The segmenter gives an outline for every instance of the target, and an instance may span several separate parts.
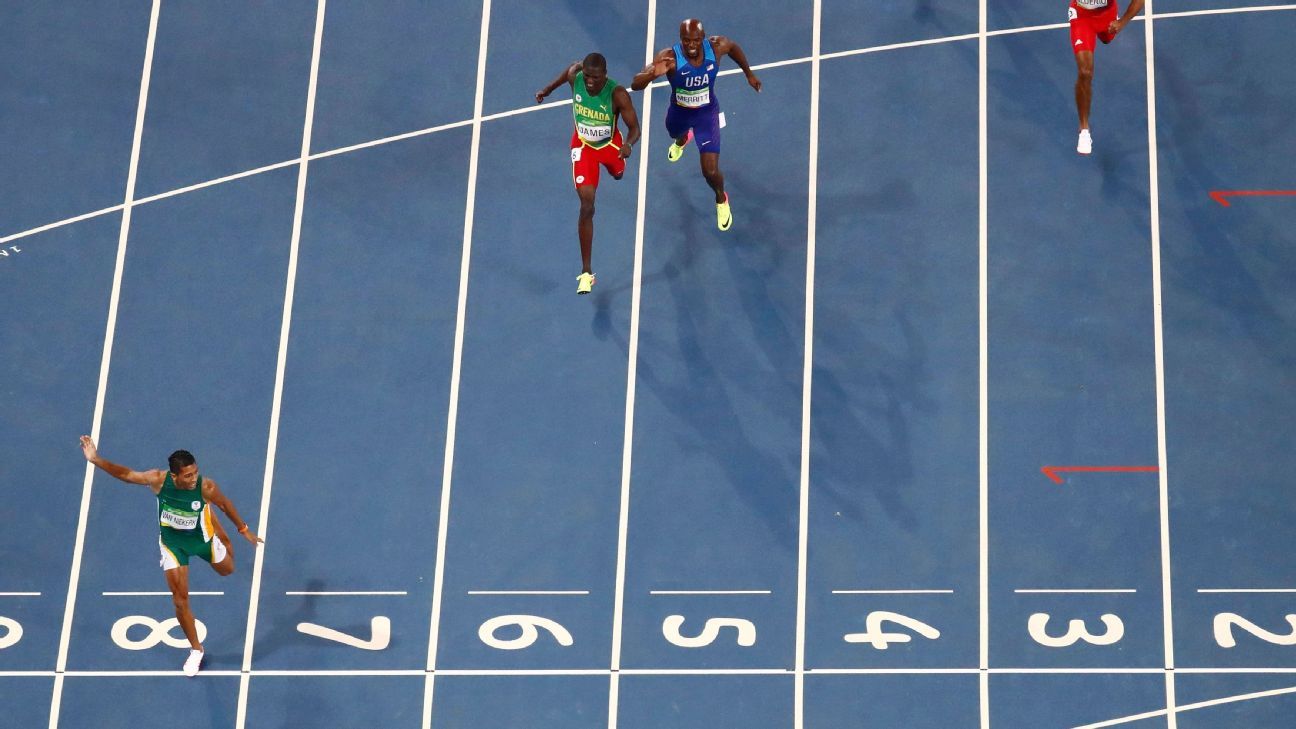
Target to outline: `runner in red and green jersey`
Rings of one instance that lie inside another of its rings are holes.
[[[582,61],[573,63],[554,80],[534,95],[538,104],[560,86],[567,83],[573,90],[573,114],[574,128],[570,144],[573,182],[580,201],[578,229],[582,260],[582,271],[578,278],[578,294],[588,294],[596,281],[591,266],[595,198],[601,166],[607,167],[614,179],[621,179],[634,144],[639,140],[640,130],[636,112],[626,89],[607,76],[606,61],[601,54],[591,53]],[[623,139],[618,124],[618,118],[625,122],[627,133]]]

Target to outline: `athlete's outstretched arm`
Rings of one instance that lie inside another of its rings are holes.
[[[1113,36],[1117,35],[1130,21],[1140,13],[1144,5],[1144,0],[1131,0],[1129,5],[1121,17],[1110,24],[1108,28],[1108,33]]]
[[[535,94],[536,103],[541,103],[544,99],[561,85],[573,83],[576,75],[582,68],[582,63],[578,61],[573,63],[568,67],[554,80]]]
[[[637,116],[631,97],[624,87],[618,86],[613,92],[612,100],[614,108],[621,120],[625,122],[627,130],[620,152],[620,157],[624,159],[631,157],[632,145],[637,143],[640,137],[640,128]]]
[[[668,48],[661,51],[655,56],[653,62],[647,65],[633,77],[631,84],[631,90],[638,91],[646,88],[653,80],[667,74],[674,69],[674,51]]]
[[[713,36],[710,40],[718,58],[728,54],[739,66],[743,71],[750,86],[760,93],[762,86],[761,81],[751,69],[744,52],[736,42],[724,36]]]
[[[159,492],[166,475],[160,470],[136,471],[125,466],[108,461],[98,454],[96,445],[91,437],[84,434],[80,439],[80,444],[86,460],[115,478],[129,483],[147,486],[155,493]]]
[[[203,495],[206,500],[220,508],[235,526],[237,531],[254,545],[264,542],[261,538],[250,531],[248,524],[239,516],[231,501],[221,491],[215,481],[208,479],[203,480]]]

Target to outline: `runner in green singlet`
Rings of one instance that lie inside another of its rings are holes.
[[[159,539],[162,567],[173,598],[177,619],[191,645],[190,654],[182,669],[187,676],[197,675],[203,658],[203,648],[198,638],[193,615],[189,605],[188,566],[191,557],[198,557],[209,562],[219,575],[230,575],[234,570],[233,552],[225,532],[209,507],[215,504],[237,527],[237,532],[254,545],[263,542],[239,516],[232,503],[220,490],[215,481],[201,476],[192,454],[183,450],[174,451],[168,459],[168,470],[155,469],[140,472],[99,457],[95,443],[89,436],[81,436],[81,446],[86,460],[121,481],[147,486],[158,497]]]
[[[561,85],[567,84],[572,87],[574,128],[571,140],[572,179],[580,201],[578,228],[583,267],[578,279],[578,294],[589,294],[596,280],[591,268],[591,260],[596,189],[598,185],[600,166],[606,167],[614,179],[621,179],[634,144],[640,139],[640,129],[634,106],[626,89],[607,76],[606,60],[601,54],[591,53],[582,61],[573,63],[548,85],[535,94],[537,104]],[[623,140],[618,124],[618,117],[626,123],[627,135]]]

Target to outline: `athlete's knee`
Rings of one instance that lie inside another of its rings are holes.
[[[595,213],[595,202],[593,198],[582,198],[580,204],[580,217],[583,219],[592,219]]]
[[[172,598],[173,604],[178,614],[183,614],[189,610],[189,598],[187,593],[181,594],[173,593]]]
[[[1089,83],[1092,79],[1094,71],[1093,54],[1085,52],[1077,55],[1077,67],[1078,81],[1085,83]]]
[[[212,565],[217,573],[222,576],[227,576],[231,574],[235,571],[235,564],[232,557],[222,562]]]

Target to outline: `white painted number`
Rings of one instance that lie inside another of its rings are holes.
[[[320,625],[306,622],[297,624],[297,630],[304,634],[340,643],[352,647],[364,650],[377,651],[386,649],[390,643],[391,631],[391,621],[385,616],[374,616],[371,620],[371,637],[367,640]]]
[[[1236,626],[1260,639],[1273,644],[1283,646],[1296,646],[1296,614],[1289,614],[1285,616],[1292,629],[1291,633],[1287,635],[1276,634],[1260,627],[1248,620],[1235,613],[1220,613],[1215,616],[1213,625],[1215,638],[1220,647],[1231,648],[1236,646],[1232,628]]]
[[[843,637],[846,643],[869,643],[876,649],[885,651],[890,643],[908,643],[912,638],[908,633],[888,633],[884,631],[884,623],[892,623],[908,629],[930,640],[934,640],[940,637],[939,630],[919,620],[897,613],[886,611],[872,611],[866,617],[866,632],[848,634]]]
[[[574,643],[571,633],[557,622],[543,617],[527,615],[505,615],[489,619],[480,626],[478,633],[480,640],[488,646],[502,650],[518,650],[528,648],[538,640],[538,628],[542,628],[549,632],[561,646],[568,647]],[[496,632],[504,626],[518,626],[521,630],[520,636],[510,639],[502,639],[496,636]]]
[[[756,628],[753,622],[739,618],[707,618],[701,633],[694,637],[686,637],[680,631],[686,618],[681,615],[670,615],[665,618],[662,625],[663,636],[674,645],[686,648],[701,648],[711,645],[719,636],[721,629],[728,627],[735,628],[737,632],[737,644],[744,647],[749,647],[755,644],[757,635]]]
[[[1079,619],[1069,621],[1067,633],[1059,637],[1048,635],[1047,626],[1052,616],[1046,613],[1034,613],[1028,620],[1028,632],[1037,643],[1050,648],[1068,647],[1081,640],[1094,645],[1102,646],[1111,645],[1121,640],[1124,634],[1124,626],[1122,620],[1114,614],[1103,614],[1100,618],[1106,628],[1105,633],[1096,636],[1088,632],[1085,622]]]
[[[4,628],[6,632],[0,639],[0,650],[8,648],[18,643],[21,639],[23,635],[23,629],[20,623],[10,618],[0,616],[0,627]]]
[[[160,642],[174,648],[189,648],[188,640],[182,635],[178,638],[169,635],[172,630],[180,627],[177,618],[169,618],[160,622],[148,616],[134,615],[124,617],[115,622],[111,630],[111,637],[118,646],[127,650],[146,650],[154,647]],[[144,639],[138,640],[131,639],[128,634],[130,628],[137,625],[148,627],[151,631]],[[195,628],[199,642],[205,640],[207,630],[201,620],[195,619]]]

